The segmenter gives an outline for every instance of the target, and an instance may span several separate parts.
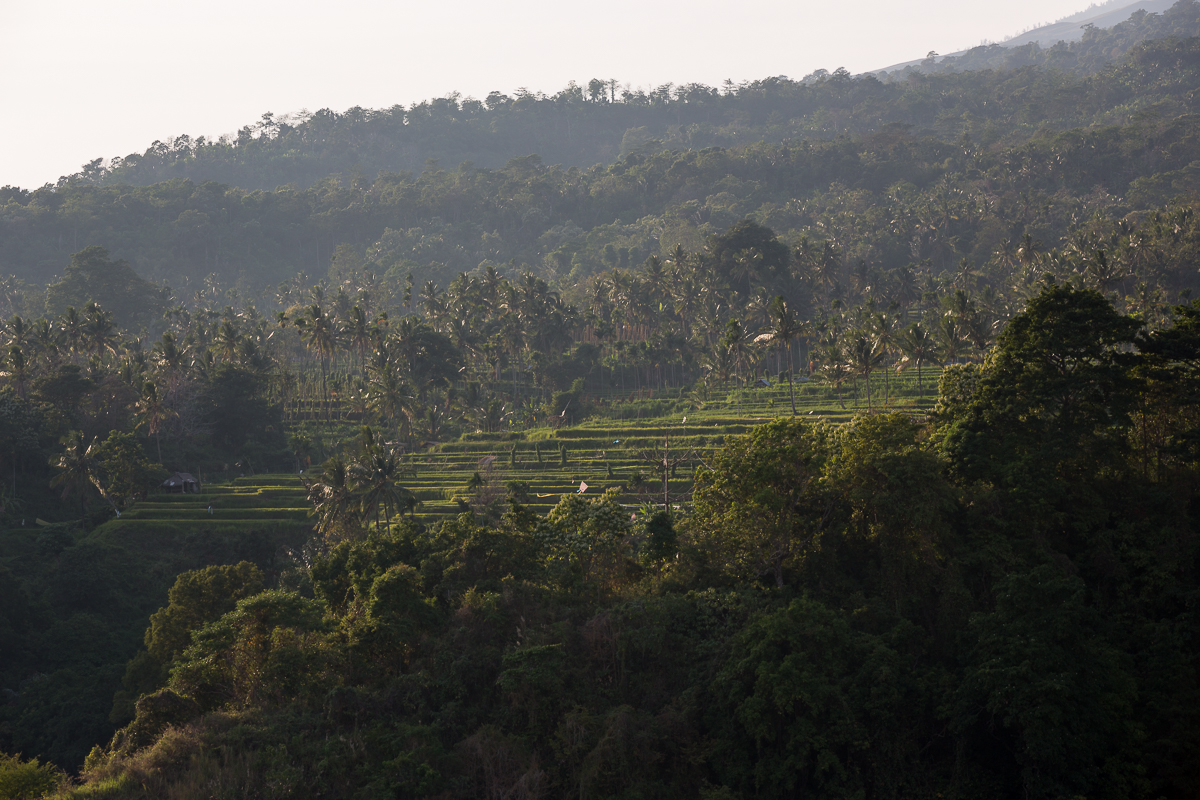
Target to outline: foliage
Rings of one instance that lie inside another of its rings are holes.
[[[144,497],[168,476],[161,464],[152,464],[134,434],[113,431],[96,447],[94,455],[103,477],[104,493],[118,506],[123,508]]]
[[[337,641],[328,633],[320,603],[292,594],[276,591],[268,591],[238,602],[236,609],[197,631],[171,674],[170,688],[184,696],[195,698],[202,708],[242,707],[262,705],[309,704],[317,702],[338,683],[336,666],[342,657]]]
[[[1123,58],[1144,63],[1160,43],[1200,35],[1200,15],[1192,2],[1179,2],[1162,15],[1139,12],[1109,30],[1090,28],[1079,41],[1047,47],[984,45],[952,58],[926,59],[902,71],[852,76],[845,70],[818,70],[801,79],[773,77],[715,88],[694,82],[643,89],[600,77],[547,94],[520,89],[513,96],[496,90],[480,101],[457,93],[385,109],[352,108],[340,113],[328,109],[286,116],[266,115],[232,135],[215,139],[182,135],[105,163],[97,158],[71,178],[74,182],[141,185],[191,178],[198,185],[217,180],[257,191],[290,184],[309,186],[326,181],[323,189],[357,188],[379,173],[420,172],[428,161],[457,165],[468,159],[482,167],[497,167],[513,159],[529,172],[546,163],[586,168],[625,156],[646,157],[665,149],[698,149],[750,142],[832,137],[898,123],[932,127],[951,141],[980,120],[1004,130],[1023,130],[1034,114],[1066,116],[1077,111],[1061,84],[1083,88],[1086,97],[1090,83],[1107,83]],[[177,248],[198,244],[223,220],[209,210],[199,209],[172,221],[170,240]],[[1034,91],[1024,104],[1003,101],[1013,73]]]
[[[110,261],[108,251],[103,247],[92,245],[74,254],[61,279],[47,288],[46,300],[48,313],[55,315],[62,314],[70,308],[83,309],[93,303],[112,314],[112,323],[122,327],[131,327],[138,322],[144,323],[153,319],[165,308],[166,292],[141,278],[126,261]],[[103,317],[89,319],[90,333],[94,335],[102,331]]]
[[[1186,31],[1191,5],[1109,34],[1087,33],[1073,67],[909,74],[889,82],[842,72],[708,91],[696,86],[623,97],[602,80],[549,99],[532,95],[265,123],[233,142],[178,145],[32,193],[4,189],[0,252],[26,278],[72,262],[68,277],[48,288],[1,278],[0,449],[5,524],[0,549],[0,744],[75,769],[90,750],[78,796],[723,797],[812,795],[869,797],[1195,797],[1199,786],[1200,676],[1196,673],[1197,305],[1174,299],[1197,288],[1195,39],[1132,41],[1149,29]],[[537,157],[388,174],[390,141],[437,142],[448,151],[527,125],[547,131],[568,120],[594,169],[551,166]],[[204,495],[131,501],[152,482],[149,454],[202,480]],[[114,180],[220,167],[233,183],[114,184]],[[374,153],[337,181],[306,148],[318,140],[330,155]],[[664,483],[661,510],[620,488],[643,482],[641,453]],[[128,274],[132,268],[177,287],[168,306]],[[922,368],[942,372],[931,415]],[[151,314],[125,319],[129,296]],[[42,522],[22,530],[10,508]]]
[[[66,776],[51,764],[42,764],[35,758],[28,761],[22,761],[19,755],[13,756],[0,753],[0,797],[4,800],[34,800],[49,794],[65,782]]]
[[[1000,337],[961,416],[948,424],[944,445],[954,468],[970,479],[986,480],[1011,491],[1032,511],[1040,510],[1047,495],[1063,492],[1063,483],[1115,464],[1125,446],[1131,412],[1137,400],[1138,384],[1128,370],[1129,356],[1122,350],[1132,344],[1139,324],[1118,314],[1098,292],[1051,284],[1031,302],[1027,310],[1013,319]]]
[[[756,429],[749,437],[729,441],[712,465],[712,470],[698,474],[694,522],[698,536],[707,543],[707,549],[719,558],[718,568],[744,580],[770,575],[778,587],[784,586],[784,571],[802,557],[823,531],[828,515],[827,501],[822,497],[820,478],[824,460],[828,457],[828,433],[805,422],[781,419]]]
[[[903,764],[913,758],[914,748],[903,723],[905,704],[915,687],[901,656],[877,637],[853,630],[844,617],[805,597],[748,625],[733,644],[734,653],[715,678],[711,691],[721,704],[711,710],[714,725],[729,732],[729,750],[719,756],[718,776],[744,793],[767,797],[788,797],[807,792],[827,797],[852,797],[902,786],[907,778]]]
[[[569,586],[576,582],[601,586],[608,585],[617,580],[627,554],[630,527],[629,513],[617,503],[614,492],[607,492],[602,496],[592,499],[579,494],[565,494],[547,516],[544,523],[535,530],[534,535],[548,551],[548,558],[563,572],[557,579],[563,584]]]

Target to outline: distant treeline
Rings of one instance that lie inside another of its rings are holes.
[[[1127,20],[1107,29],[1086,25],[1081,41],[1071,42],[1060,41],[1050,47],[1044,47],[1035,41],[1015,48],[1001,43],[991,43],[972,48],[957,56],[948,56],[938,61],[934,53],[919,63],[879,76],[897,79],[916,73],[951,73],[980,70],[1008,70],[1037,65],[1080,74],[1091,74],[1099,71],[1148,39],[1185,38],[1200,35],[1200,6],[1193,0],[1180,0],[1163,14],[1148,13],[1144,10],[1135,11]]]
[[[1129,75],[1164,57],[1164,45],[1147,41],[1200,36],[1200,10],[1194,0],[1183,0],[1163,15],[1140,14],[1109,30],[1090,29],[1081,42],[1038,48],[980,47],[958,58],[926,63],[889,78],[819,70],[798,81],[779,76],[737,85],[666,84],[644,91],[605,77],[570,85],[552,95],[520,89],[510,96],[497,91],[480,100],[453,94],[415,104],[376,110],[354,107],[340,114],[330,110],[281,116],[271,114],[231,135],[214,140],[183,135],[107,163],[99,157],[67,180],[112,184],[146,185],[177,178],[227,183],[247,189],[270,189],[287,184],[308,187],[334,173],[371,180],[380,172],[419,171],[431,158],[450,168],[466,160],[480,167],[498,168],[512,158],[537,153],[548,163],[585,168],[610,163],[625,154],[667,148],[728,147],[762,141],[822,138],[871,132],[893,122],[915,126],[922,134],[953,140],[964,134],[1011,143],[1024,140],[1045,124],[1058,129],[1118,120],[1165,97],[1128,82]],[[942,74],[985,69],[970,76]],[[1113,66],[1133,51],[1125,66]]]
[[[0,189],[0,270],[28,283],[45,284],[87,245],[100,245],[148,279],[169,284],[181,299],[191,297],[211,275],[245,295],[303,274],[308,282],[364,269],[399,285],[411,272],[418,287],[431,279],[444,287],[460,272],[527,267],[566,289],[605,269],[640,264],[651,255],[666,256],[679,244],[696,251],[708,237],[749,216],[791,244],[804,237],[837,245],[849,263],[887,270],[928,259],[938,273],[968,257],[981,265],[1004,243],[1029,233],[1052,248],[1091,215],[1117,220],[1196,190],[1200,149],[1193,89],[1199,81],[1200,39],[1152,42],[1100,75],[1085,80],[1038,68],[913,78],[901,98],[912,117],[965,130],[953,143],[908,123],[877,125],[871,133],[724,148],[668,149],[659,143],[627,154],[605,168],[563,167],[535,155],[512,160],[498,169],[428,165],[420,172],[386,172],[371,180],[365,172],[349,172],[304,188],[252,191],[220,183],[177,179],[145,187],[74,180],[33,191]],[[775,90],[860,99],[843,126],[861,112],[863,129],[887,116],[866,99],[899,91],[876,81],[835,75],[813,85],[772,83]],[[283,146],[278,136],[249,138],[244,146],[211,146],[239,158]],[[1040,129],[1031,139],[1010,146],[997,139],[1003,128]],[[587,116],[604,103],[565,104]],[[1055,133],[1055,120],[1089,125]],[[315,132],[316,119],[281,138]],[[190,155],[178,162],[180,171],[204,158]],[[9,308],[2,313],[42,313],[42,309]],[[238,183],[253,183],[248,165]],[[505,112],[520,117],[519,99]]]

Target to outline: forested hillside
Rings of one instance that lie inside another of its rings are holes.
[[[910,72],[943,73],[990,69],[1011,69],[1033,65],[1047,66],[1084,75],[1095,72],[1148,39],[1185,38],[1198,35],[1196,5],[1187,3],[1176,3],[1158,14],[1139,9],[1121,21],[1106,27],[1080,21],[1065,21],[1015,37],[1015,41],[987,44],[941,58],[932,53],[921,61],[879,71],[879,75],[893,78]],[[1076,35],[1057,39],[1047,37],[1048,33],[1070,27]],[[1110,11],[1100,16],[1110,16],[1118,12]],[[1087,11],[1072,17],[1088,16]]]
[[[640,263],[650,255],[666,256],[678,243],[690,250],[739,219],[752,217],[791,243],[803,235],[837,244],[851,266],[860,259],[886,272],[928,259],[939,273],[965,256],[982,265],[1001,244],[1029,232],[1051,248],[1064,240],[1078,220],[1099,214],[1115,221],[1194,189],[1196,39],[1152,41],[1101,75],[1083,79],[1041,68],[912,78],[903,89],[837,74],[792,91],[822,97],[820,115],[844,130],[871,132],[724,148],[685,149],[697,142],[644,143],[607,167],[581,169],[559,166],[550,157],[526,156],[495,169],[428,164],[417,173],[366,174],[379,166],[355,160],[341,174],[310,187],[253,191],[211,182],[171,181],[150,186],[94,185],[78,180],[32,192],[7,188],[0,211],[0,269],[36,286],[62,271],[74,252],[99,244],[150,280],[170,285],[180,299],[192,297],[209,275],[247,295],[302,274],[306,283],[365,267],[396,293],[410,272],[419,287],[431,279],[444,287],[459,271],[526,266],[566,289],[607,267]],[[228,150],[239,157],[278,141],[265,137]],[[869,98],[891,94],[905,112],[894,116]],[[255,183],[249,166],[229,176],[244,185]],[[773,91],[786,88],[776,82],[762,89],[764,116]],[[1026,129],[1018,144],[1004,144],[1006,131]],[[330,274],[335,249],[344,244],[343,256]],[[599,104],[584,104],[581,113],[600,112]],[[944,123],[944,137],[929,132]]]
[[[493,170],[516,158],[537,153],[545,163],[583,169],[609,164],[629,153],[667,149],[721,147],[868,134],[890,124],[912,125],[916,134],[952,141],[967,133],[981,143],[1021,144],[1037,131],[1119,122],[1164,100],[1177,101],[1158,113],[1180,114],[1179,100],[1189,96],[1190,70],[1178,76],[1173,89],[1160,80],[1193,60],[1172,59],[1170,44],[1151,42],[1200,36],[1200,7],[1192,0],[1182,0],[1164,14],[1141,14],[1108,30],[1090,29],[1081,41],[1047,48],[988,46],[934,63],[930,58],[904,73],[852,76],[842,69],[817,71],[801,80],[778,76],[739,85],[666,84],[648,90],[631,87],[608,75],[548,95],[523,89],[472,99],[453,94],[403,107],[269,115],[220,140],[183,135],[130,155],[103,154],[70,179],[87,183],[145,186],[178,178],[222,183],[248,190],[271,190],[289,183],[305,189],[337,173],[344,181],[373,180],[379,173],[420,172],[431,159],[451,170],[464,161]],[[1132,53],[1133,68],[1119,66]]]
[[[512,495],[496,522],[471,512],[432,527],[402,518],[387,525],[357,500],[373,492],[367,482],[343,497],[320,490],[332,527],[264,591],[264,572],[230,551],[226,565],[182,573],[124,675],[132,722],[87,757],[81,786],[61,793],[77,798],[222,797],[710,797],[1192,797],[1200,786],[1194,754],[1199,723],[1196,615],[1197,375],[1200,303],[1179,308],[1172,326],[1148,332],[1093,291],[1048,283],[1008,325],[984,364],[948,368],[932,423],[919,425],[902,413],[867,414],[841,427],[784,418],[732,439],[697,472],[694,500],[686,510],[629,513],[613,493],[566,496],[543,518]],[[374,464],[387,449],[366,433],[347,456]],[[54,786],[53,771],[19,762],[6,772]],[[344,491],[336,462],[328,463],[320,486]],[[45,697],[46,679],[22,693]]]
[[[1193,3],[1084,37],[1072,61],[881,79],[843,74],[627,96],[601,80],[558,96],[444,100],[411,109],[267,121],[232,142],[174,144],[34,191],[0,189],[0,797],[88,797],[738,798],[771,797],[1194,798],[1200,791],[1200,645],[1196,522],[1200,481],[1200,171],[1200,47]]]

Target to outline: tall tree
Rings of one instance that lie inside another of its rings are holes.
[[[776,296],[770,305],[770,314],[772,325],[771,336],[773,341],[784,344],[788,352],[789,380],[789,394],[793,416],[797,416],[794,391],[795,376],[793,370],[792,344],[797,335],[802,331],[802,325],[797,319],[794,313],[782,296]]]

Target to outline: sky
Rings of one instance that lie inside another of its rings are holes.
[[[1009,0],[1003,3],[965,3],[960,0],[788,0],[688,0],[614,0],[601,4],[537,0],[446,0],[430,2],[267,0],[0,0],[0,184],[32,189],[77,171],[87,161],[144,151],[151,143],[183,134],[216,137],[257,121],[265,112],[405,106],[454,91],[481,99],[494,90],[510,94],[520,87],[553,94],[573,80],[581,84],[597,77],[648,89],[668,82],[716,85],[781,75],[797,79],[820,69],[862,72],[925,56],[930,50],[945,53],[1000,39],[1084,9],[1089,0]]]

